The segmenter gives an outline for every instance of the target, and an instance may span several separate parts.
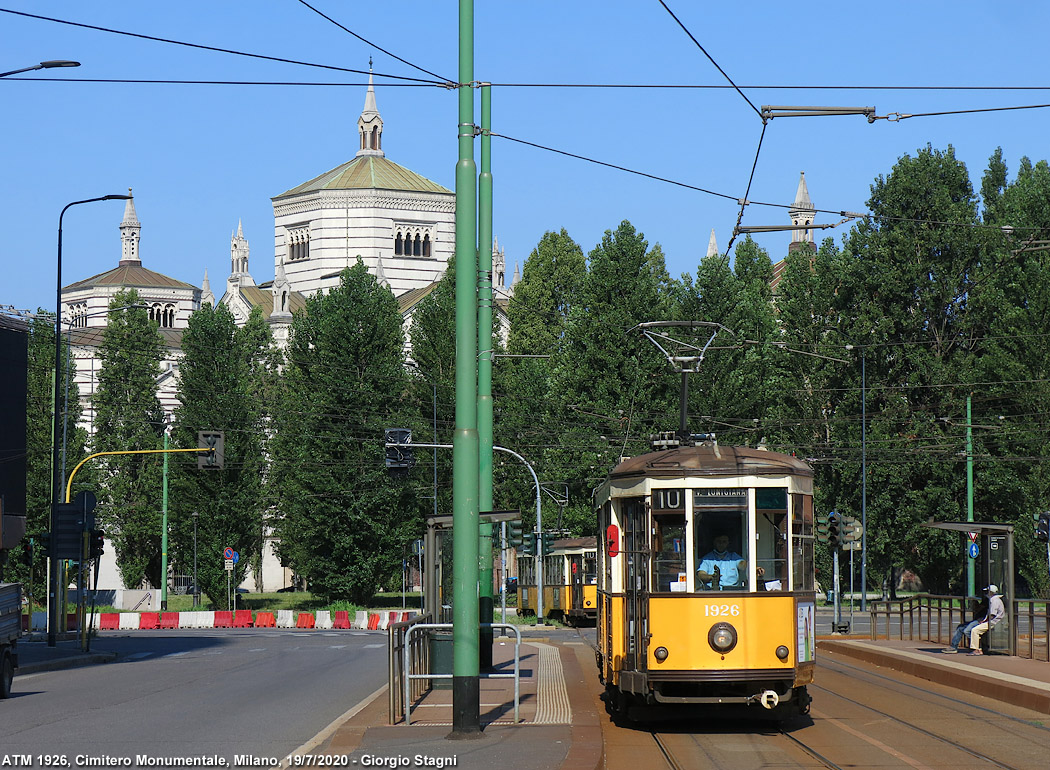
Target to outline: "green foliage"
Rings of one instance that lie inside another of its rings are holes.
[[[150,320],[145,308],[134,308],[111,314],[97,355],[101,360],[96,397],[96,416],[93,451],[155,450],[162,448],[164,415],[156,393],[156,383],[162,358],[163,343],[156,322]],[[111,456],[99,460],[102,481],[98,495],[97,518],[115,545],[118,568],[125,586],[137,586],[146,581],[155,586],[160,585],[160,567],[162,456],[157,454]],[[138,293],[134,289],[118,292],[109,305],[112,309],[137,303]]]
[[[28,337],[26,431],[27,446],[26,469],[26,537],[49,530],[52,493],[52,440],[54,405],[54,315],[40,309],[30,322]],[[65,424],[60,423],[59,444],[61,451],[62,429],[65,433],[66,453],[65,478],[84,455],[86,432],[77,425],[81,415],[79,391],[73,375],[70,370],[67,395],[65,377],[60,386]],[[10,554],[5,574],[12,582],[29,583],[29,560],[20,548]],[[38,548],[33,556],[33,596],[44,596],[46,592],[45,556]],[[93,483],[91,469],[84,468],[76,476],[82,483],[78,488]],[[64,334],[60,354],[63,361],[71,361]]]
[[[233,585],[240,584],[250,564],[259,564],[263,537],[265,429],[262,395],[267,391],[271,338],[257,308],[244,328],[237,330],[231,313],[224,305],[214,308],[206,304],[192,314],[182,339],[183,358],[180,364],[179,405],[176,409],[171,444],[173,448],[196,448],[200,429],[224,431],[225,462],[222,470],[198,470],[196,454],[176,454],[169,457],[170,490],[169,521],[174,556],[182,575],[190,572],[194,554],[194,511],[198,514],[196,534],[198,557],[197,578],[202,590],[217,608],[227,609],[227,576],[220,555],[225,547],[231,547],[241,555],[234,568]]]
[[[394,295],[375,280],[360,261],[341,275],[339,287],[308,299],[306,312],[294,318],[281,394],[275,409],[271,447],[273,499],[281,517],[274,523],[282,562],[306,579],[311,591],[326,600],[342,599],[363,604],[389,575],[399,568],[402,545],[420,530],[418,507],[409,487],[389,476],[384,467],[383,430],[406,418],[407,410],[402,400],[407,388],[400,314]]]

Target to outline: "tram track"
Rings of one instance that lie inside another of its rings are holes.
[[[1004,713],[999,709],[988,708],[963,699],[950,696],[873,671],[866,667],[849,664],[837,659],[830,659],[823,655],[820,660],[822,667],[840,674],[857,678],[862,677],[870,684],[875,684],[891,691],[895,688],[906,688],[922,694],[927,702],[934,703],[946,702],[957,708],[964,708],[1003,720],[1007,720],[1037,730],[1050,733],[1050,726]],[[893,687],[887,686],[886,682],[891,683]]]
[[[1002,762],[994,757],[967,746],[952,739],[926,729],[883,710],[844,695],[835,692],[819,685],[811,685],[812,688],[823,692],[832,697],[840,699],[874,713],[885,719],[940,742],[953,748],[1004,770],[1026,770]]]

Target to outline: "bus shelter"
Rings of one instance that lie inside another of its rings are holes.
[[[969,598],[976,600],[983,598],[983,588],[990,584],[996,585],[1006,608],[1006,617],[987,632],[989,651],[1012,655],[1016,655],[1016,636],[1014,632],[1015,619],[1013,611],[1013,601],[1015,597],[1014,568],[1013,525],[993,522],[927,522],[924,527],[958,532],[963,559],[975,561],[975,584],[982,596]]]

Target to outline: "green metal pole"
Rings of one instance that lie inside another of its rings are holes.
[[[974,505],[973,488],[974,484],[973,473],[972,421],[971,416],[971,404],[972,394],[967,394],[967,401],[966,457],[967,489],[967,522],[974,522]],[[976,596],[975,559],[970,558],[967,553],[967,580],[968,596]]]
[[[168,547],[168,452],[163,453],[162,513],[161,554],[161,609],[166,612],[168,606],[167,587]],[[166,426],[164,433],[163,449],[168,451],[169,445],[169,433]]]
[[[453,440],[453,727],[451,738],[480,737],[478,548],[479,532],[478,470],[479,444],[477,425],[477,304],[476,285],[477,263],[477,169],[474,159],[473,50],[473,0],[459,0],[459,30],[458,159],[455,178],[456,204],[455,224],[456,328],[456,384],[455,429]]]
[[[493,430],[492,367],[493,359],[492,221],[491,135],[491,85],[485,82],[481,87],[481,171],[479,179],[478,241],[479,255],[478,286],[478,407],[479,459],[479,507],[481,511],[493,511]],[[493,569],[492,551],[493,523],[482,521],[480,525],[479,549],[480,553],[479,570],[480,599],[479,612],[481,623],[492,623],[494,614]],[[480,632],[480,666],[484,671],[492,668],[493,634],[490,628]]]

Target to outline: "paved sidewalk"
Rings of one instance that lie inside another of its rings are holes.
[[[388,763],[399,757],[404,766],[456,767],[473,769],[504,767],[520,770],[550,770],[554,768],[596,770],[603,765],[601,726],[594,693],[598,686],[591,647],[577,641],[556,641],[528,636],[523,642],[521,656],[521,723],[513,723],[513,679],[482,679],[481,687],[482,732],[475,738],[456,740],[449,737],[452,729],[451,690],[433,689],[414,703],[408,726],[398,714],[398,724],[389,724],[387,692],[385,687],[366,705],[312,745],[303,748],[304,753],[316,755],[349,755],[349,766],[362,766],[382,758]],[[506,665],[513,654],[513,642],[494,648],[494,664],[501,670],[514,670]]]
[[[963,654],[944,654],[942,645],[921,641],[877,640],[845,639],[818,639],[818,651],[839,654],[869,663],[909,674],[940,684],[982,694],[993,699],[1050,715],[1050,662],[1000,655],[971,656]]]

